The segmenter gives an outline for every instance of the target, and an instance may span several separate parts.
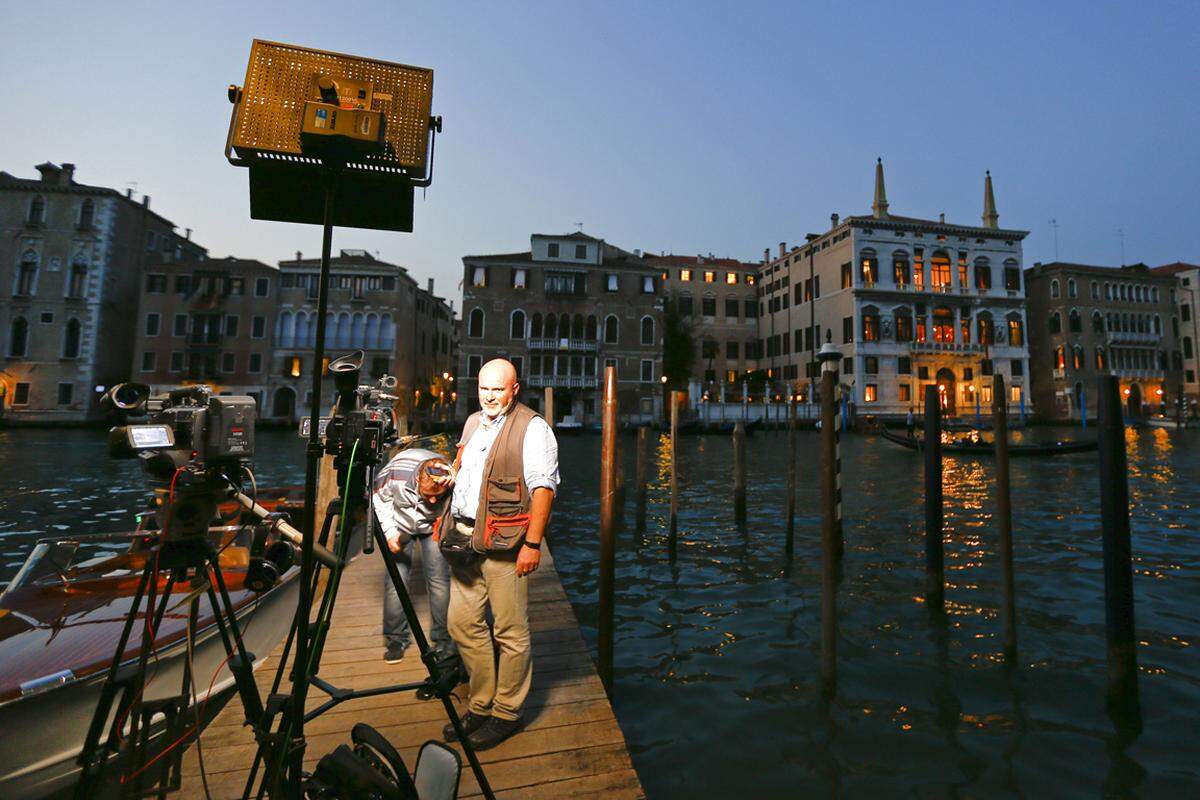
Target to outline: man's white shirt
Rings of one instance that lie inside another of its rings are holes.
[[[452,499],[452,512],[455,516],[473,519],[477,513],[484,467],[487,456],[508,415],[502,414],[491,420],[481,413],[480,423],[463,449]],[[557,444],[553,431],[543,418],[539,416],[531,419],[526,431],[522,447],[523,477],[530,495],[537,488],[548,488],[555,493],[560,482],[558,467]]]

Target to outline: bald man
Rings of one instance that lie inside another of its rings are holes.
[[[450,506],[456,533],[469,537],[477,559],[452,564],[448,628],[470,677],[468,711],[461,720],[475,750],[491,749],[520,730],[522,708],[531,684],[532,666],[527,608],[528,576],[539,567],[542,543],[559,480],[556,439],[546,420],[516,399],[520,387],[515,367],[505,359],[494,359],[483,366],[478,375],[479,411],[467,419],[456,457],[457,477]],[[451,725],[443,729],[447,741],[457,736]],[[489,631],[486,614],[490,608],[495,623]]]

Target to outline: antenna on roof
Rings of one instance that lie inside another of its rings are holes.
[[[583,224],[584,223],[580,221],[574,223],[577,228],[578,228],[580,232],[582,232]]]
[[[1048,221],[1054,232],[1054,243],[1055,261],[1057,262],[1059,259],[1058,234],[1058,224],[1056,219],[1053,218]]]
[[[1120,262],[1121,266],[1125,266],[1125,233],[1123,228],[1117,228],[1116,233],[1119,239],[1120,244],[1121,260]]]

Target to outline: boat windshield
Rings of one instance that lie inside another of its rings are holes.
[[[0,595],[0,604],[10,594],[27,587],[70,587],[73,583],[84,580],[123,578],[140,574],[145,566],[146,554],[157,538],[142,532],[101,534],[39,540],[16,575]],[[245,526],[211,527],[209,535],[215,546],[222,549],[222,563],[227,548],[249,548],[253,529]]]

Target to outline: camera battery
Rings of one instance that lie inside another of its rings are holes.
[[[207,413],[207,437],[204,453],[206,459],[248,458],[254,454],[254,428],[257,407],[254,398],[243,396],[215,396],[210,398]]]

